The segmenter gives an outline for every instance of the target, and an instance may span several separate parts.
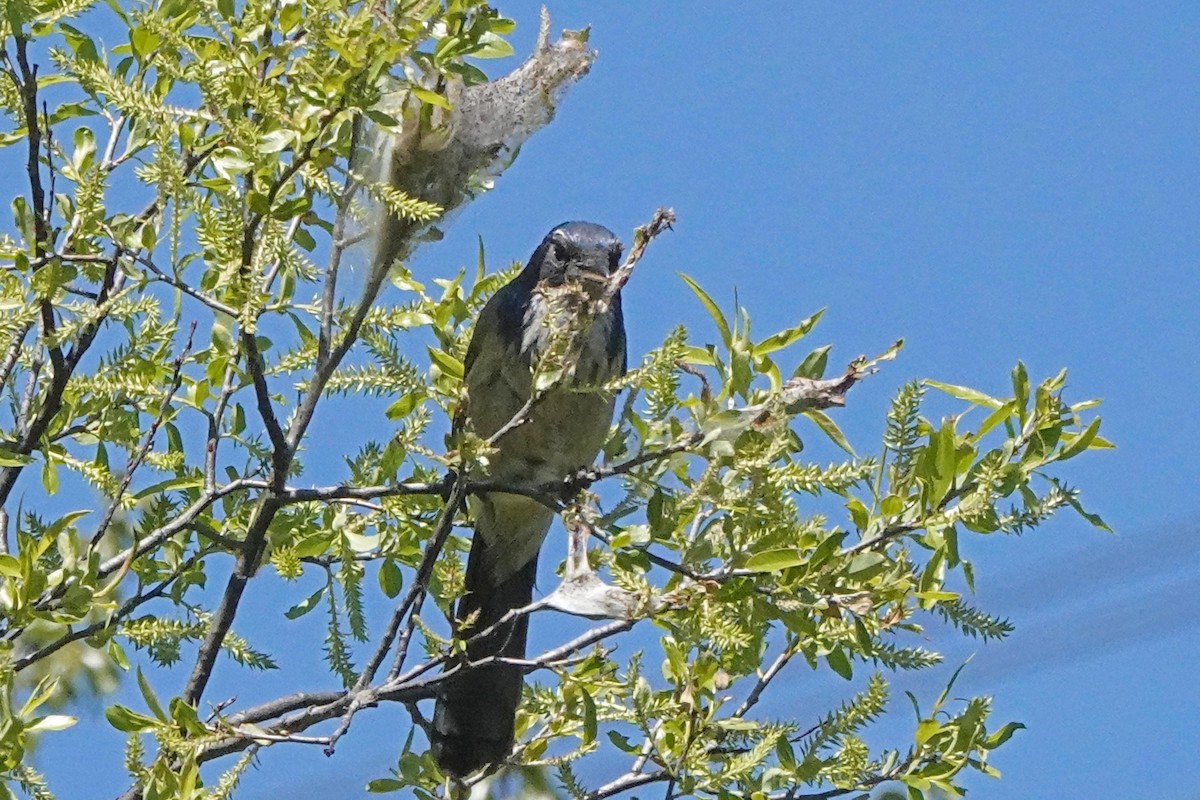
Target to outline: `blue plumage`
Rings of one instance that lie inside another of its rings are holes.
[[[478,435],[488,438],[516,416],[531,395],[534,363],[553,335],[569,318],[561,317],[564,299],[578,298],[580,289],[595,297],[620,261],[621,243],[610,230],[589,222],[569,222],[554,228],[542,241],[521,273],[495,293],[481,311],[464,361],[468,420]],[[591,463],[607,438],[616,398],[598,388],[626,370],[626,342],[619,293],[604,314],[590,316],[582,336],[573,386],[552,389],[532,408],[527,422],[503,435],[488,465],[488,478],[515,485],[536,486],[561,480]],[[466,573],[466,591],[455,610],[458,621],[474,620],[462,636],[494,626],[507,612],[531,602],[538,552],[552,521],[552,511],[522,494],[491,493],[469,499],[476,527]],[[522,669],[510,664],[493,664],[459,671],[441,684],[433,722],[433,752],[443,771],[460,776],[502,761],[512,747],[514,718],[522,687]],[[526,616],[467,646],[470,662],[492,657],[524,658],[527,621]]]

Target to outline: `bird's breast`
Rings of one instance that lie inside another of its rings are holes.
[[[603,445],[612,419],[615,397],[598,388],[619,372],[622,364],[611,356],[610,338],[613,334],[614,314],[598,315],[583,333],[574,380],[552,388],[533,406],[525,423],[509,431],[498,444],[498,453],[491,458],[488,471],[493,479],[518,481],[526,486],[561,480],[572,472],[589,464]],[[483,348],[466,376],[471,420],[479,436],[488,437],[510,421],[529,399],[532,387],[532,366],[548,344],[558,321],[545,296],[538,292],[532,296],[518,346]]]

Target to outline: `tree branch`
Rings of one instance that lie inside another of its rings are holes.
[[[171,402],[182,381],[182,367],[191,350],[196,324],[194,320],[190,327],[187,339],[182,352],[174,359],[170,381],[162,399],[157,413],[146,432],[140,447],[128,460],[124,474],[116,492],[90,543],[90,548],[95,549],[107,531],[133,478],[134,474],[152,448],[157,431],[169,412]]]
[[[252,379],[258,411],[273,447],[272,458],[273,476],[281,481],[285,479],[292,455],[292,448],[287,439],[275,413],[265,375],[265,366],[253,333],[243,329],[241,337],[242,346],[247,355],[247,367]]]
[[[238,479],[204,495],[173,519],[136,542],[133,546],[104,562],[99,567],[96,574],[100,579],[118,572],[118,577],[111,581],[108,588],[100,591],[110,591],[128,571],[136,558],[156,548],[173,535],[190,527],[195,519],[219,499],[235,492],[250,488],[257,488],[252,481]],[[35,605],[38,611],[49,611],[77,581],[71,579],[44,593]],[[2,638],[6,641],[12,641],[26,630],[23,626],[4,631]]]
[[[64,646],[78,640],[87,638],[101,631],[114,627],[140,606],[147,602],[163,595],[174,581],[202,558],[202,554],[197,553],[177,566],[168,577],[158,583],[152,589],[140,591],[124,602],[118,610],[104,619],[73,631],[69,631],[50,643],[27,655],[14,660],[12,668],[14,672],[18,672],[56,652]]]
[[[741,705],[733,712],[732,717],[743,717],[755,706],[770,683],[782,670],[796,653],[796,643],[789,639],[783,651],[779,654],[766,671],[761,673],[757,682]]]
[[[483,667],[495,663],[515,663],[527,672],[561,665],[563,661],[589,646],[633,626],[637,620],[627,620],[598,627],[533,659],[515,661],[492,656],[462,665],[429,677],[403,677],[377,685],[332,692],[303,692],[281,697],[228,716],[224,723],[230,726],[264,723],[275,718],[277,722],[264,727],[262,731],[271,736],[293,735],[322,722],[345,716],[353,706],[358,711],[385,701],[407,704],[433,697],[436,686],[462,669]],[[255,741],[256,734],[248,731],[243,735],[231,737],[202,747],[197,759],[201,763],[244,750]],[[438,658],[411,671],[410,675],[426,673],[445,659]],[[337,741],[338,735],[328,737],[330,748]]]
[[[606,784],[585,796],[587,800],[602,800],[639,787],[655,783],[665,782],[670,779],[669,773],[664,770],[647,773],[631,771]]]
[[[354,715],[362,706],[359,698],[372,681],[397,635],[406,616],[411,618],[417,614],[427,590],[427,584],[435,563],[453,527],[453,520],[465,498],[465,471],[462,471],[452,488],[405,598],[394,611],[379,644],[361,673],[354,686],[355,698],[348,706],[338,727],[330,737],[325,751],[325,755],[332,755],[337,742],[349,729]],[[398,673],[403,663],[411,636],[411,625],[405,632],[398,649],[392,674]]]

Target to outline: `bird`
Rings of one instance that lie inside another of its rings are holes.
[[[606,303],[588,303],[580,313],[579,301],[600,298],[621,261],[622,243],[612,231],[593,222],[560,223],[545,236],[519,274],[495,292],[480,312],[464,359],[466,421],[480,437],[489,438],[508,425],[488,459],[484,477],[494,483],[535,487],[561,481],[592,463],[607,438],[615,406],[615,393],[602,388],[607,381],[625,374],[627,363],[625,327],[619,291]],[[531,604],[539,551],[553,520],[554,512],[532,497],[510,493],[490,492],[467,498],[474,531],[465,573],[465,587],[454,613],[461,639],[495,626],[494,631],[466,645],[467,662],[494,657],[524,659],[529,616],[496,626],[509,611]],[[512,751],[516,713],[524,683],[521,666],[502,662],[471,667],[461,664],[439,684],[431,730],[431,749],[442,772],[458,778],[500,764]],[[573,379],[557,383],[536,399],[522,424],[510,426],[532,395],[537,358],[551,346],[553,334],[568,324],[580,325]]]

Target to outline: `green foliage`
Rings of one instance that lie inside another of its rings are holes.
[[[180,660],[182,644],[202,640],[209,629],[209,621],[204,614],[190,621],[165,618],[147,615],[121,624],[117,635],[128,640],[138,650],[145,649],[152,662],[161,666],[170,666]],[[261,670],[278,668],[270,655],[256,651],[242,638],[229,632],[220,646],[239,664]]]
[[[133,660],[179,688],[161,700],[139,669],[140,707],[108,705],[107,723],[128,735],[123,763],[142,798],[231,798],[245,769],[270,746],[313,742],[332,750],[358,713],[409,713],[415,720],[392,774],[369,782],[372,793],[408,789],[421,798],[450,795],[416,726],[442,666],[465,645],[450,634],[447,611],[462,589],[468,518],[451,500],[474,491],[493,444],[448,424],[460,410],[466,344],[479,309],[517,266],[489,272],[481,245],[476,268],[422,284],[403,265],[410,252],[439,238],[434,222],[491,184],[530,133],[552,117],[555,93],[592,63],[585,31],[538,50],[534,83],[500,101],[543,103],[508,116],[532,127],[489,132],[480,152],[470,150],[482,119],[463,119],[490,85],[474,61],[507,54],[510,22],[479,0],[386,4],[156,0],[136,5],[53,0],[10,4],[1,19],[0,142],[22,176],[0,244],[0,534],[0,783],[8,795],[51,797],[30,756],[37,739],[75,723],[73,716],[43,711],[86,692],[108,693]],[[680,325],[608,390],[624,392],[600,465],[551,486],[516,486],[588,523],[602,545],[589,554],[593,568],[637,599],[638,613],[545,653],[529,653],[532,675],[518,721],[520,740],[510,760],[530,787],[597,799],[660,783],[675,795],[781,798],[813,786],[833,797],[900,780],[914,797],[956,792],[962,770],[994,773],[987,756],[1020,726],[990,726],[988,700],[939,698],[916,718],[913,744],[874,752],[865,732],[888,708],[887,672],[932,668],[941,656],[923,648],[925,625],[945,625],[979,639],[1003,639],[1012,625],[970,605],[969,535],[1027,532],[1064,508],[1103,528],[1064,480],[1063,462],[1107,446],[1090,402],[1068,403],[1065,372],[1035,384],[1018,364],[1007,398],[936,381],[911,381],[894,396],[879,452],[858,455],[834,419],[849,390],[900,348],[828,378],[830,346],[801,350],[822,312],[759,339],[744,308],[727,310],[687,276],[682,283],[714,323],[715,337],[694,337]],[[270,580],[287,598],[281,626],[320,609],[329,686],[294,702],[247,696],[211,712],[205,690],[218,657],[252,669],[294,669],[233,632],[242,600]],[[807,666],[866,683],[801,720],[764,718],[758,702],[784,674]],[[561,331],[528,378],[540,390],[571,391],[583,297],[561,309]],[[330,405],[352,398],[370,439],[341,443],[313,437]],[[628,771],[595,788],[576,761],[627,759]],[[965,406],[954,417],[927,418],[929,389]],[[615,652],[604,644],[644,619],[636,646]],[[101,43],[90,33],[101,15],[118,39]],[[385,600],[394,611],[383,621],[370,610]],[[226,771],[201,775],[200,766],[216,759]]]

